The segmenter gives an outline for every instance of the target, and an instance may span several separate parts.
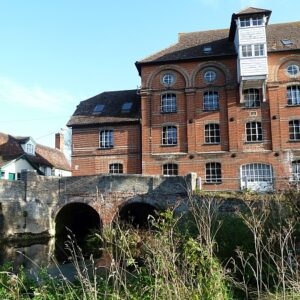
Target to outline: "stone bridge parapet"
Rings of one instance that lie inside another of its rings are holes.
[[[0,180],[0,236],[3,238],[25,233],[47,233],[52,236],[55,232],[55,219],[58,213],[62,208],[71,203],[83,203],[89,205],[97,211],[104,225],[109,225],[116,216],[120,208],[126,204],[136,202],[149,204],[159,210],[165,209],[179,201],[186,199],[188,195],[188,191],[195,189],[196,179],[196,174],[189,174],[185,177],[181,176],[168,177],[162,176],[124,175],[110,175],[67,177],[50,177],[40,176],[33,172],[23,172],[20,181],[14,181]]]

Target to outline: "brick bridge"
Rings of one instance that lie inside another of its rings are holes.
[[[19,235],[26,233],[55,235],[57,231],[67,226],[72,229],[81,231],[86,227],[109,226],[117,216],[128,217],[130,212],[137,222],[142,222],[148,214],[156,210],[162,210],[187,199],[187,191],[195,189],[196,179],[196,174],[190,174],[185,177],[178,176],[174,177],[131,175],[110,175],[67,177],[46,177],[37,175],[33,172],[23,172],[21,181],[14,181],[0,180],[0,238]]]

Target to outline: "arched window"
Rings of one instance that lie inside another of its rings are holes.
[[[218,110],[219,108],[219,96],[218,92],[214,91],[209,91],[204,93],[203,109],[206,111],[211,111]]]
[[[163,167],[163,175],[178,175],[178,165],[173,163],[167,163],[169,164],[164,164]]]
[[[177,127],[175,126],[163,126],[162,131],[162,144],[165,145],[177,145]]]
[[[287,93],[288,105],[300,105],[300,86],[296,85],[292,86],[288,86],[287,89]]]
[[[220,143],[220,129],[219,124],[211,123],[213,124],[206,124],[205,127],[205,143],[212,144]]]
[[[211,163],[206,163],[206,180],[205,178],[206,183],[220,183],[222,182],[221,167],[221,163],[215,162],[209,162]]]
[[[243,91],[244,95],[244,97],[245,107],[250,108],[259,107],[260,105],[260,96],[259,89],[255,89],[251,88],[252,89],[247,89]]]
[[[263,140],[262,131],[262,129],[261,122],[247,122],[246,125],[246,141],[249,142],[259,142]]]
[[[122,174],[123,172],[123,164],[119,163],[113,163],[109,165],[109,173],[114,174]]]
[[[170,93],[166,93],[161,96],[161,112],[166,113],[176,112],[177,108],[176,107],[176,94]]]

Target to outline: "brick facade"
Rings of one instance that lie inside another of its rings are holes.
[[[264,168],[267,164],[273,178],[272,185],[276,188],[283,188],[292,176],[292,163],[300,160],[300,138],[292,139],[289,121],[300,120],[300,87],[296,105],[288,105],[287,90],[289,86],[300,86],[300,45],[296,44],[292,47],[280,48],[282,40],[277,36],[281,30],[285,34],[285,27],[278,25],[267,31],[267,52],[268,72],[265,77],[266,88],[254,85],[259,77],[248,78],[246,83],[251,86],[246,90],[251,93],[254,87],[258,96],[260,104],[247,107],[241,97],[238,58],[237,53],[232,50],[233,43],[228,42],[227,50],[218,49],[221,54],[187,58],[194,47],[187,47],[180,51],[185,51],[182,57],[174,57],[179,51],[174,51],[172,47],[155,54],[148,59],[136,63],[141,77],[140,104],[140,124],[122,126],[117,124],[113,126],[116,135],[114,148],[105,151],[97,149],[99,142],[99,126],[82,129],[73,129],[73,175],[107,173],[110,162],[115,161],[124,163],[124,173],[139,173],[153,175],[164,173],[164,166],[176,166],[175,174],[184,175],[193,171],[201,178],[202,188],[208,190],[236,190],[241,188],[242,168]],[[162,110],[163,97],[176,98],[176,109]],[[253,9],[232,16],[234,21],[243,15],[249,16],[262,14],[262,10]],[[206,106],[205,97],[218,96],[218,106],[211,108]],[[180,37],[178,43],[174,47],[183,47],[186,40],[196,38],[193,33]],[[299,23],[292,23],[294,27],[293,39],[298,41],[300,37]],[[289,65],[298,65],[298,73],[292,76],[286,71]],[[203,75],[208,71],[213,71],[217,77],[211,82],[207,81]],[[164,74],[171,74],[175,82],[166,85],[163,81]],[[224,41],[217,35],[229,34],[221,30],[213,32],[217,37],[210,43],[214,46],[215,41]],[[220,169],[218,174],[220,181],[213,178],[216,167]],[[265,11],[265,18],[270,18],[270,11]],[[208,43],[198,42],[201,47]],[[172,135],[176,131],[176,141]],[[217,138],[209,136],[216,133]],[[262,170],[259,176],[265,176]]]

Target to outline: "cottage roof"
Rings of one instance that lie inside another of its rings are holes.
[[[78,125],[105,124],[114,123],[135,122],[139,122],[140,118],[140,95],[138,94],[138,90],[128,90],[104,92],[95,96],[91,98],[80,102],[71,118],[67,124],[70,127]]]
[[[16,137],[0,132],[0,167],[4,166],[11,161],[16,159],[22,156],[26,158],[30,163],[38,169],[38,166],[41,165],[52,167],[59,169],[70,171],[71,169],[70,165],[63,152],[57,149],[51,148],[40,144],[36,144],[35,155],[30,155],[26,153],[23,149],[21,145],[27,142],[31,137]]]
[[[217,30],[213,30],[197,32],[183,33],[179,34],[179,39],[177,43],[169,47],[151,55],[142,60],[138,61],[136,65],[139,70],[141,65],[145,64],[166,63],[175,61],[179,61],[199,59],[208,59],[217,56],[227,56],[236,55],[233,41],[229,39],[229,29],[219,29]],[[300,22],[291,22],[289,23],[284,23],[268,25],[266,28],[267,42],[268,51],[270,52],[294,50],[295,49],[300,49]],[[281,41],[285,39],[290,39],[293,43],[292,45],[286,46]],[[249,13],[250,11],[254,12],[254,8],[249,8],[238,13],[240,14]],[[207,51],[207,47],[211,47],[211,51]]]

